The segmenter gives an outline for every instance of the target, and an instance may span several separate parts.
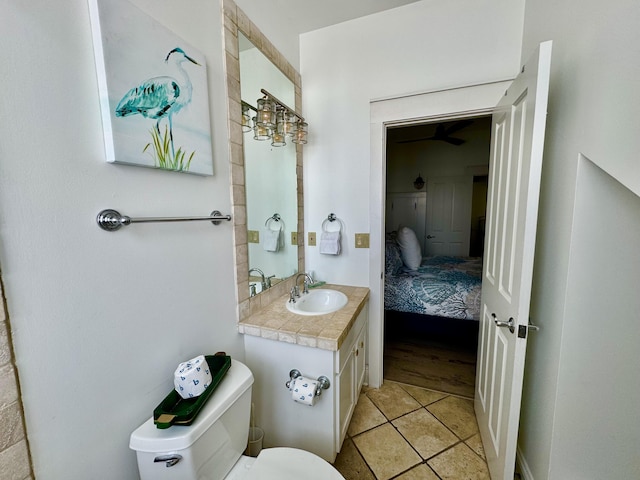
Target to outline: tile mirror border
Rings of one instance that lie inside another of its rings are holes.
[[[232,0],[223,0],[223,19],[226,75],[228,95],[228,125],[231,168],[232,208],[234,227],[235,260],[238,309],[238,320],[242,320],[289,291],[296,276],[289,277],[266,291],[252,297],[249,296],[249,269],[246,200],[243,143],[243,134],[241,124],[240,66],[239,61],[238,31],[240,31],[294,84],[295,94],[295,110],[301,112],[301,76],[246,15]],[[303,190],[302,183],[303,165],[302,145],[296,145],[297,194],[298,208],[298,272],[304,272],[304,244]]]

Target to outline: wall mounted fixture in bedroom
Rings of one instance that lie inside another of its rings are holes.
[[[308,125],[300,115],[265,90],[260,89],[264,96],[257,100],[257,108],[242,100],[242,128],[244,133],[254,130],[254,139],[262,141],[271,139],[274,147],[286,146],[286,137],[290,137],[292,142],[298,144],[307,144]],[[257,113],[251,119],[251,110]],[[253,120],[253,127],[250,125]]]

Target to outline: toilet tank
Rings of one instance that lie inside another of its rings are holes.
[[[232,359],[231,367],[225,376],[191,425],[185,426],[174,425],[167,429],[158,429],[153,422],[153,416],[135,430],[130,437],[130,448],[136,451],[139,472],[141,480],[160,480],[169,479],[192,480],[220,480],[224,478],[245,450],[248,438],[251,404],[251,389],[253,378],[251,371],[242,363]]]

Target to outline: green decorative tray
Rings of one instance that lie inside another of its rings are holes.
[[[183,399],[178,392],[172,390],[158,406],[154,409],[153,416],[156,427],[160,429],[165,429],[175,425],[190,425],[224,377],[231,365],[231,357],[222,352],[219,352],[214,355],[206,355],[205,359],[211,371],[212,381],[208,388],[198,397]]]

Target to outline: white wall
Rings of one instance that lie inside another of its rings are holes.
[[[606,305],[610,320],[621,318],[636,302],[631,294],[616,304],[603,293],[589,299],[591,308],[586,312],[579,306],[600,284],[637,285],[637,272],[627,269],[616,271],[604,270],[597,280],[584,272],[588,265],[606,264],[629,247],[619,239],[635,228],[640,217],[637,203],[626,205],[624,212],[631,224],[616,223],[608,227],[598,223],[597,217],[611,207],[608,190],[582,190],[577,186],[580,153],[636,194],[640,194],[640,179],[637,153],[640,149],[640,140],[637,134],[637,111],[640,106],[640,93],[636,87],[640,72],[640,41],[637,30],[640,14],[637,3],[631,0],[618,0],[604,4],[595,0],[577,3],[540,0],[526,4],[522,57],[527,56],[540,41],[553,39],[552,67],[531,312],[532,321],[541,326],[540,332],[531,335],[528,347],[519,445],[530,479],[604,478],[594,463],[600,461],[607,470],[606,478],[634,478],[638,476],[638,464],[626,449],[629,443],[637,445],[638,439],[625,430],[613,436],[597,419],[619,420],[614,410],[616,398],[638,399],[637,378],[601,379],[592,368],[597,363],[612,376],[629,362],[637,364],[637,348],[624,342],[613,329],[601,337],[595,334],[604,320],[598,313]],[[590,194],[595,205],[602,203],[604,209],[594,213],[591,231],[583,226],[589,215],[579,211]],[[590,426],[587,440],[584,429],[576,423],[572,411]],[[610,228],[608,238],[594,237],[595,230]],[[639,431],[635,414],[628,412],[628,421]],[[592,351],[581,344],[582,340],[595,343]],[[605,353],[595,354],[602,345],[607,345]],[[636,468],[633,476],[624,468]]]
[[[0,79],[4,92],[0,99],[0,257],[31,450],[37,479],[136,478],[135,454],[128,449],[129,433],[152,414],[152,410],[171,389],[172,373],[177,363],[197,354],[223,350],[242,360],[244,353],[241,338],[237,333],[232,228],[226,221],[215,227],[209,223],[133,225],[115,233],[103,232],[95,224],[95,216],[102,208],[115,208],[130,216],[208,215],[213,208],[229,214],[230,202],[225,78],[222,71],[221,8],[218,3],[199,0],[178,7],[171,0],[138,0],[134,3],[203,52],[207,62],[213,141],[215,177],[203,177],[105,163],[88,8],[85,0],[14,2],[0,1],[3,52]]]
[[[354,249],[354,233],[369,232],[370,152],[369,114],[371,100],[505,79],[514,77],[518,70],[524,1],[495,0],[439,2],[425,0],[402,7],[301,35],[301,71],[303,82],[303,112],[309,123],[309,142],[304,151],[305,231],[321,232],[321,223],[331,211],[344,221],[346,229],[342,256],[335,258],[319,255],[317,247],[305,247],[307,269],[315,270],[318,279],[355,285],[368,285],[368,249]]]

